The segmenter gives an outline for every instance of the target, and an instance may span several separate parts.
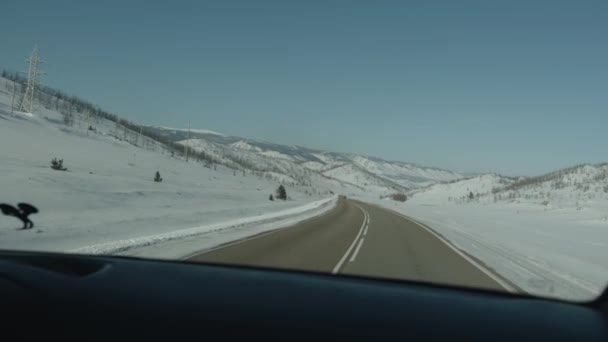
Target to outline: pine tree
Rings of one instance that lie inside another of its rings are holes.
[[[468,196],[469,200],[470,200],[474,199],[474,195],[472,191],[471,191]]]
[[[154,182],[162,182],[162,177],[161,177],[159,172],[157,171],[154,178]]]
[[[274,201],[274,198],[272,194],[270,194],[269,199],[270,201]]]
[[[280,185],[277,190],[276,197],[277,198],[282,200],[286,200],[287,198],[286,190],[284,186],[282,185]]]

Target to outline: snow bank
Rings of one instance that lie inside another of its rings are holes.
[[[68,252],[84,254],[115,254],[119,253],[137,255],[149,255],[154,256],[170,254],[173,259],[177,252],[178,256],[216,246],[224,242],[246,237],[270,230],[293,225],[297,223],[325,213],[335,207],[338,196],[317,201],[301,206],[281,211],[196,227],[141,237],[114,241],[82,247]],[[192,247],[194,251],[184,252],[189,248],[164,247],[171,250],[162,252],[146,250],[145,252],[139,251],[132,253],[124,253],[134,249],[159,245],[155,248],[163,248],[160,244],[175,240],[195,237],[212,232],[224,231],[238,228],[238,232],[228,232],[224,235],[229,239],[222,239],[222,236],[215,236],[211,241],[207,240],[203,243]]]

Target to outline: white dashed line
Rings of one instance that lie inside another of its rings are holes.
[[[364,215],[364,219],[358,233],[346,252],[338,262],[332,270],[332,274],[337,274],[346,260],[357,243],[367,225],[368,220],[369,216],[365,210],[359,206],[355,204],[362,212]],[[361,242],[358,246],[357,251],[361,247]],[[355,259],[351,259],[351,261],[353,260]]]

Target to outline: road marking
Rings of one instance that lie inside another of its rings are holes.
[[[344,263],[357,243],[357,242],[361,236],[368,219],[368,215],[366,211],[362,208],[359,205],[355,204],[362,212],[364,215],[364,219],[358,233],[346,252],[338,262],[335,266],[332,271],[332,274],[337,274]]]
[[[364,238],[361,238],[354,252],[349,261],[349,262],[353,262],[355,260],[364,241]]]
[[[503,280],[491,271],[486,268],[473,259],[456,247],[448,240],[444,238],[432,229],[428,227],[424,224],[412,218],[406,216],[395,211],[388,209],[392,212],[397,215],[418,225],[426,230],[446,245],[451,249],[485,274],[509,292],[514,293],[518,293],[518,291],[512,286]]]

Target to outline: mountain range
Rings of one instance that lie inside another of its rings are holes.
[[[464,178],[462,174],[453,171],[432,167],[427,167],[407,162],[393,161],[357,154],[326,151],[291,145],[284,145],[258,140],[226,135],[213,131],[198,129],[183,129],[163,127],[149,127],[164,137],[199,152],[203,152],[227,165],[264,172],[272,172],[294,182],[306,183],[313,173],[325,178],[331,179],[361,188],[382,191],[407,191],[439,182],[444,182]]]

